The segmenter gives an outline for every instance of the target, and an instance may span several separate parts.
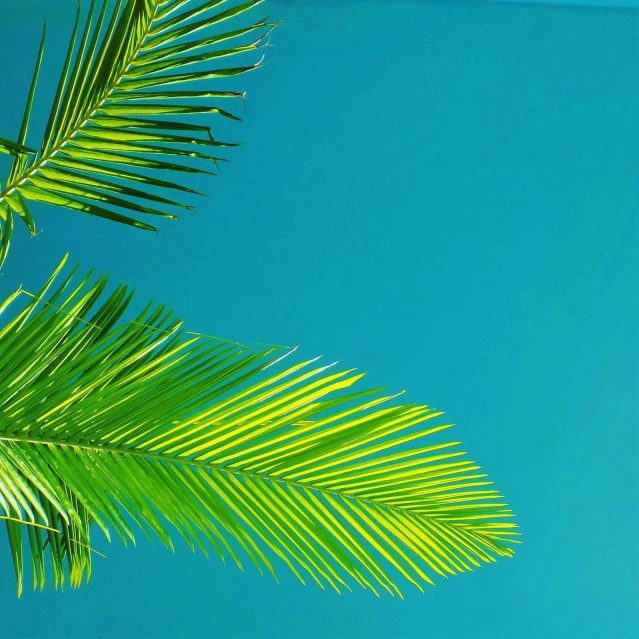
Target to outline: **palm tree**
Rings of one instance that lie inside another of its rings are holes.
[[[122,284],[107,295],[107,277],[61,275],[66,257],[37,294],[19,288],[0,307],[5,322],[0,329],[0,514],[5,522],[20,593],[26,554],[31,560],[34,587],[42,588],[50,572],[55,585],[78,586],[90,576],[94,531],[132,543],[136,527],[172,548],[172,535],[180,535],[192,549],[211,550],[240,564],[245,558],[272,575],[282,562],[298,576],[341,591],[356,583],[377,593],[400,594],[398,583],[404,578],[420,588],[437,574],[445,577],[512,554],[518,536],[512,514],[483,472],[453,442],[440,440],[437,434],[451,427],[436,420],[442,413],[426,406],[398,403],[380,389],[359,389],[360,373],[296,359],[295,348],[248,346],[190,332],[162,306],[148,305],[136,315],[129,310],[132,294]],[[198,102],[206,98],[237,97],[242,93],[156,89],[170,83],[242,73],[259,65],[174,74],[175,68],[256,50],[271,27],[266,19],[213,36],[208,28],[250,10],[261,0],[252,0],[211,15],[223,0],[119,0],[108,18],[105,2],[94,26],[92,8],[79,41],[76,23],[43,144],[37,153],[27,146],[26,136],[43,49],[42,43],[18,141],[0,140],[0,151],[14,157],[0,206],[4,223],[0,259],[6,255],[15,214],[36,232],[27,200],[51,203],[143,228],[152,227],[129,216],[131,212],[161,214],[147,203],[173,204],[155,190],[189,190],[180,184],[154,177],[162,169],[197,171],[186,156],[219,161],[201,150],[220,146],[208,128],[189,122],[165,119],[166,115],[214,112],[231,118],[230,112]],[[216,50],[214,45],[257,33],[252,42]],[[148,158],[159,153],[173,156],[171,160]]]

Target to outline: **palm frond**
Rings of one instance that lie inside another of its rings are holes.
[[[239,121],[238,117],[220,105],[224,100],[243,98],[242,91],[210,91],[207,86],[188,91],[183,85],[218,78],[230,78],[260,67],[263,58],[239,65],[228,61],[260,49],[273,26],[266,18],[241,27],[233,23],[264,0],[250,0],[239,3],[227,0],[117,0],[114,5],[104,0],[98,13],[93,0],[82,27],[80,5],[41,147],[37,153],[25,147],[38,77],[44,53],[45,33],[43,35],[17,143],[0,138],[0,152],[15,156],[4,191],[0,187],[0,212],[5,223],[4,237],[11,237],[7,222],[14,212],[27,222],[30,232],[36,233],[26,201],[45,202],[148,230],[156,230],[152,224],[137,218],[136,213],[175,219],[177,209],[191,208],[175,201],[175,196],[159,196],[154,189],[196,193],[179,181],[155,178],[160,171],[178,171],[184,173],[211,173],[223,158],[218,155],[222,148],[237,145],[214,138],[210,126],[191,121],[191,115],[212,114]],[[215,31],[230,20],[230,31]],[[209,171],[202,168],[202,159],[212,164]]]
[[[399,403],[379,389],[358,388],[362,374],[312,360],[293,362],[294,349],[252,348],[184,331],[165,307],[150,304],[136,316],[127,311],[132,295],[122,284],[106,295],[107,277],[75,279],[75,270],[56,287],[62,263],[37,295],[18,289],[0,308],[4,316],[14,314],[0,330],[0,509],[4,512],[18,583],[22,583],[24,555],[30,554],[35,587],[45,584],[45,554],[50,556],[54,583],[78,585],[90,575],[92,534],[98,528],[110,539],[113,533],[125,543],[133,541],[136,526],[170,548],[175,531],[193,548],[232,558],[239,566],[245,554],[261,571],[275,573],[276,558],[300,577],[341,590],[355,583],[375,591],[399,594],[399,576],[420,588],[436,574],[443,576],[472,569],[499,556],[511,556],[517,533],[511,512],[478,465],[466,458],[457,441],[440,441],[435,435],[451,427],[435,420],[443,413],[426,406]],[[17,314],[13,309],[25,297],[29,300]]]

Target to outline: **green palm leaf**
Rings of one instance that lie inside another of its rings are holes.
[[[234,62],[236,58],[261,48],[272,25],[265,19],[217,33],[216,28],[240,18],[264,0],[249,0],[240,3],[224,0],[117,0],[113,6],[104,0],[98,13],[93,0],[81,29],[80,6],[40,150],[36,153],[25,147],[37,82],[46,41],[43,35],[17,143],[0,138],[0,152],[15,156],[6,186],[0,190],[0,216],[5,224],[0,233],[8,247],[14,213],[21,217],[35,235],[35,226],[26,201],[41,201],[148,230],[156,230],[152,224],[137,218],[137,213],[174,219],[179,208],[191,208],[176,202],[174,196],[156,194],[155,189],[196,193],[179,181],[161,179],[155,175],[165,170],[187,173],[211,173],[221,160],[220,149],[236,145],[216,139],[208,126],[191,121],[191,115],[214,114],[236,120],[240,118],[220,106],[223,100],[244,97],[240,91],[212,91],[207,88],[184,89],[193,82],[237,76],[261,66],[261,58],[244,64]],[[214,163],[209,172],[193,160]]]
[[[44,585],[48,554],[56,586],[68,579],[74,587],[90,576],[92,533],[96,530],[132,543],[136,526],[171,549],[174,532],[207,554],[209,548],[240,565],[244,554],[261,570],[274,573],[274,563],[283,562],[303,581],[307,579],[341,590],[353,584],[398,595],[401,576],[420,588],[436,574],[443,576],[472,569],[499,556],[511,556],[516,534],[512,514],[483,472],[459,450],[459,442],[440,441],[435,434],[451,427],[436,420],[442,413],[425,406],[398,403],[379,389],[358,389],[362,374],[311,361],[292,362],[294,349],[253,348],[181,330],[181,322],[163,307],[151,304],[135,316],[128,309],[132,294],[122,284],[106,295],[107,277],[75,279],[75,271],[56,286],[64,261],[37,295],[18,289],[0,308],[4,316],[13,315],[0,330],[0,499],[19,585],[22,581],[25,554],[31,558],[35,587]],[[15,313],[16,302],[27,298],[25,306]]]

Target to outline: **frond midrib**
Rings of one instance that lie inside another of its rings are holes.
[[[327,489],[305,482],[289,480],[278,476],[264,473],[248,471],[220,464],[157,453],[103,444],[89,444],[85,442],[78,442],[13,435],[7,436],[0,434],[0,441],[23,443],[38,445],[72,448],[140,457],[168,463],[206,468],[221,473],[232,473],[236,475],[276,482],[287,486],[310,489],[319,493],[333,497],[348,498],[355,501],[394,511],[404,516],[408,515],[422,519],[440,521],[437,517],[430,516],[407,508],[402,508],[388,504],[379,500],[367,500],[344,491]],[[457,522],[443,521],[446,525],[455,528],[459,526]],[[473,534],[483,537],[481,531],[473,530]],[[498,513],[494,516],[508,516],[509,512]]]
[[[95,102],[92,109],[89,106],[78,120],[80,124],[71,130],[56,144],[49,149],[46,154],[40,155],[28,169],[25,173],[16,177],[14,181],[6,185],[5,189],[0,192],[0,204],[5,201],[6,196],[14,192],[18,186],[35,174],[62,149],[71,141],[73,137],[79,133],[86,124],[96,113],[110,95],[118,86],[143,46],[155,19],[159,6],[157,5],[153,11],[153,15],[148,21],[144,34],[140,37],[138,46],[132,51],[126,62],[124,73],[109,87],[104,91],[99,100]]]

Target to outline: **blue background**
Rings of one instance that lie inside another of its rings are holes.
[[[150,235],[59,209],[34,206],[42,234],[32,240],[20,226],[0,284],[2,297],[22,283],[34,290],[68,249],[73,259],[137,286],[139,302],[153,297],[176,308],[191,329],[241,340],[303,345],[304,356],[322,353],[369,372],[368,383],[407,390],[407,399],[445,408],[466,448],[490,474],[516,511],[525,538],[515,558],[439,583],[422,595],[407,589],[405,602],[360,591],[342,596],[300,584],[282,568],[279,585],[250,567],[243,573],[179,547],[175,555],[141,541],[136,550],[95,541],[109,559],[96,558],[91,584],[78,591],[30,593],[17,600],[8,549],[0,579],[0,634],[4,637],[263,637],[630,638],[639,637],[638,469],[639,310],[638,305],[639,12],[631,9],[550,7],[519,4],[273,0],[261,11],[285,22],[273,35],[266,68],[233,82],[249,91],[244,123],[225,130],[246,144],[233,152],[221,178],[199,179],[191,185],[210,194],[201,211]],[[41,17],[48,18],[49,42],[30,143],[38,145],[75,10],[72,0],[1,0],[0,136],[16,138],[37,47]]]

